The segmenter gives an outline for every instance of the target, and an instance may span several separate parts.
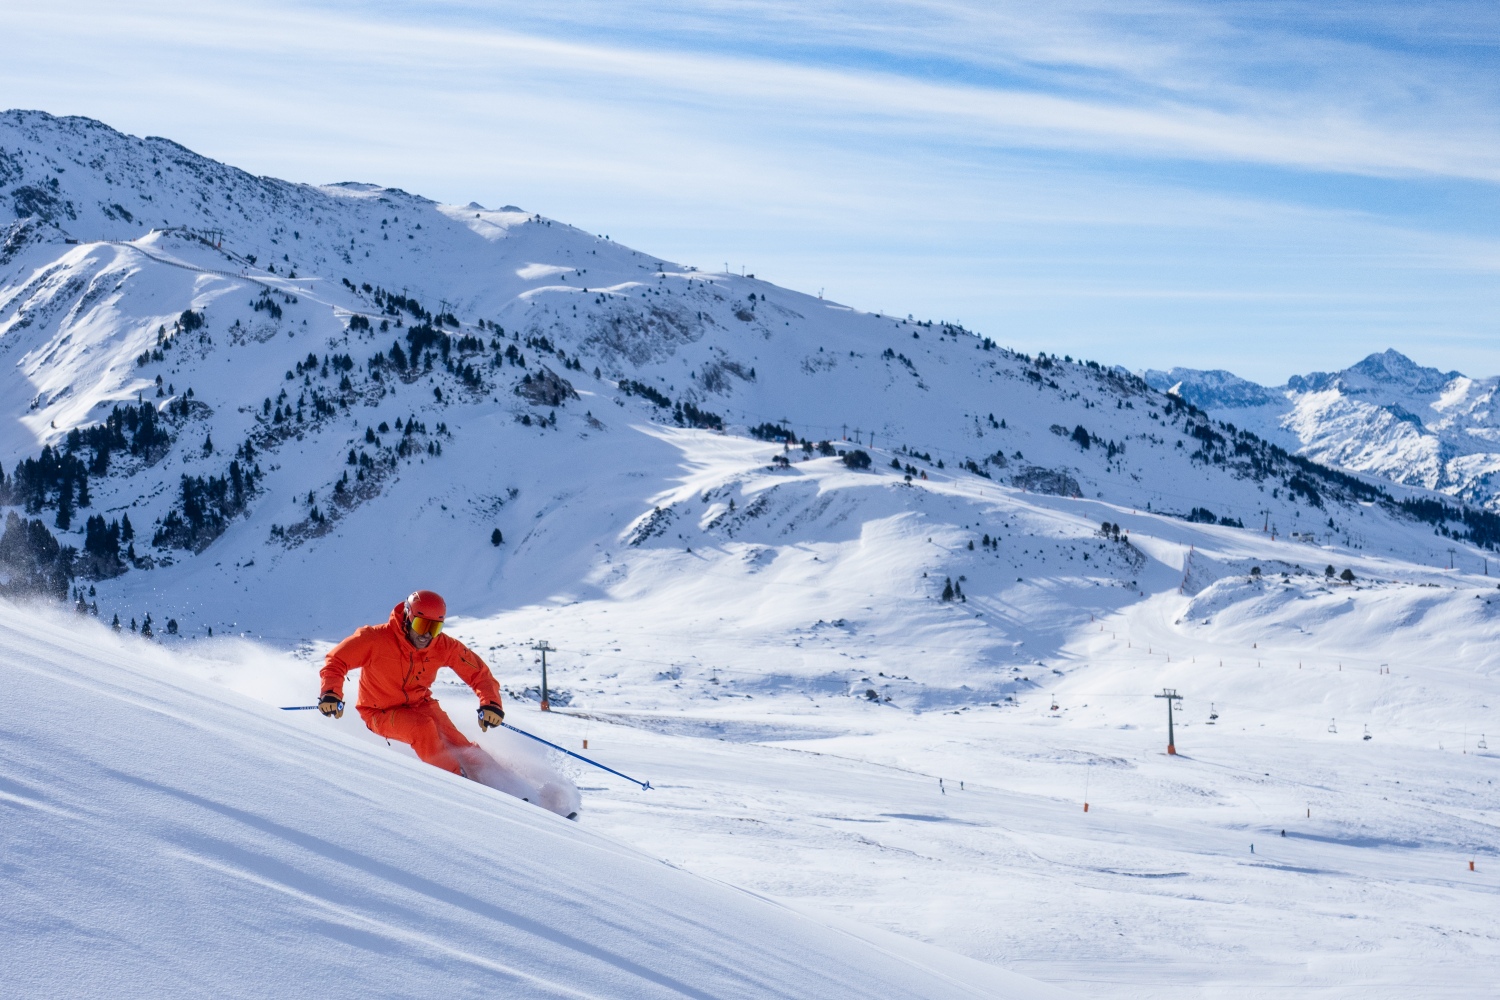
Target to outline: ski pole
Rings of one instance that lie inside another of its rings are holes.
[[[501,722],[501,726],[522,735],[544,744],[563,753],[629,781],[640,786],[644,790],[653,790],[648,780],[644,782],[640,781],[579,754],[575,753],[547,740],[520,729],[508,723]]]
[[[315,710],[320,709],[321,705],[316,704],[312,705],[281,706],[280,710],[286,711],[307,710]],[[341,700],[337,705],[337,714],[341,717],[344,706],[344,704]]]

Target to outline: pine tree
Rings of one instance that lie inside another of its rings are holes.
[[[951,578],[945,578],[945,585],[940,598],[945,602],[954,600],[955,592]]]
[[[117,632],[121,631],[122,626],[117,612],[113,617],[111,628]]]
[[[492,546],[498,546],[502,544],[503,540],[503,535],[500,529],[497,528],[492,531],[491,540],[490,538]]]
[[[60,530],[67,530],[70,526],[74,507],[73,484],[71,478],[64,478],[58,502],[58,511],[55,524]]]

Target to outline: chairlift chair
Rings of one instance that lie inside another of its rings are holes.
[[[1372,736],[1368,729],[1368,725],[1364,725],[1364,730],[1363,739],[1366,741],[1372,740]]]
[[[1337,733],[1336,724],[1336,720],[1331,718],[1330,724],[1327,731],[1330,733]]]
[[[1211,709],[1209,718],[1207,724],[1214,724],[1219,717],[1212,702],[1211,703]]]
[[[1477,749],[1483,750],[1487,750],[1488,746],[1485,738],[1483,733],[1477,745]]]

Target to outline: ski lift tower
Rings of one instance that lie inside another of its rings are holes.
[[[1181,702],[1181,698],[1173,688],[1164,688],[1163,693],[1153,697],[1166,699],[1168,708],[1168,733],[1169,739],[1167,750],[1168,755],[1176,755],[1174,734],[1173,715],[1173,702]]]
[[[550,712],[550,704],[548,694],[548,690],[546,656],[548,652],[556,652],[555,648],[550,646],[546,640],[542,640],[532,647],[541,653],[541,690],[540,711]]]

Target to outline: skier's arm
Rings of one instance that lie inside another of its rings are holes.
[[[345,678],[350,671],[362,667],[367,659],[369,641],[367,633],[372,631],[365,626],[329,650],[325,657],[325,664],[320,673],[323,694],[332,693],[342,702]]]
[[[452,644],[446,657],[447,665],[467,684],[472,688],[482,705],[494,705],[498,707],[502,704],[500,688],[487,665],[478,655],[456,640],[450,640]]]

